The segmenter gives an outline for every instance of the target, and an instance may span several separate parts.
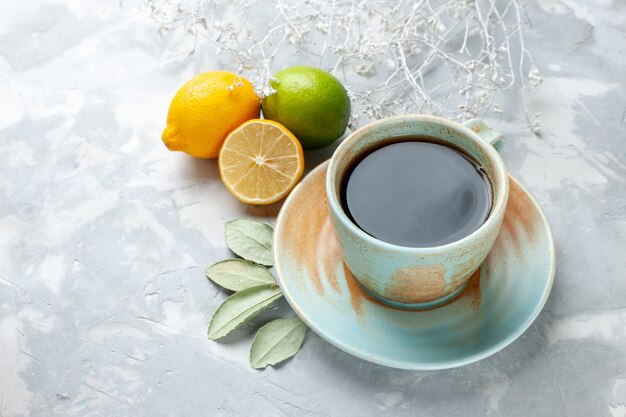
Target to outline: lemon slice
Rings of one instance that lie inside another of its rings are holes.
[[[287,196],[302,176],[304,165],[303,152],[300,144],[293,134],[280,124],[272,121],[255,119],[245,123],[230,133],[225,140],[219,155],[219,168],[222,181],[231,193],[242,202],[252,204],[271,204]]]

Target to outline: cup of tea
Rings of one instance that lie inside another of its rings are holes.
[[[413,309],[433,308],[450,300],[464,289],[473,273],[480,267],[493,245],[501,227],[509,192],[508,175],[502,159],[494,146],[504,138],[478,119],[461,124],[440,117],[420,115],[406,115],[385,118],[362,127],[347,137],[336,150],[331,158],[326,177],[326,190],[332,222],[340,244],[344,261],[358,282],[375,298],[394,307]]]

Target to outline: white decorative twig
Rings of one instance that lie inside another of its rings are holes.
[[[232,55],[232,70],[249,79],[262,97],[274,93],[270,86],[271,74],[287,65],[315,65],[326,69],[343,81],[353,101],[353,128],[371,119],[399,113],[426,113],[440,115],[459,120],[500,112],[497,102],[497,93],[520,85],[523,97],[524,86],[538,87],[541,82],[541,77],[524,42],[521,0],[419,0],[303,0],[145,0],[145,8],[159,25],[159,31],[188,30],[194,37],[194,53],[202,42],[212,54],[226,52]],[[524,108],[529,126],[535,133],[539,133],[537,115],[530,116]]]

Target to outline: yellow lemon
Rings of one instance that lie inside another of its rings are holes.
[[[260,113],[260,99],[254,92],[251,84],[245,79],[233,73],[224,71],[214,71],[200,74],[190,80],[179,89],[172,101],[168,112],[167,125],[162,135],[162,139],[169,150],[176,151],[182,151],[199,158],[216,158],[227,135],[234,129],[246,121],[251,119],[258,118]]]
[[[223,183],[236,198],[243,202],[251,204],[271,204],[287,196],[302,176],[304,165],[303,151],[300,143],[291,132],[277,122],[256,119],[248,121],[228,135],[220,152],[218,165]]]

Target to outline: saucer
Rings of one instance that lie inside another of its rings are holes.
[[[314,331],[328,342],[348,353],[371,362],[397,368],[417,370],[433,370],[457,367],[477,361],[496,353],[518,338],[535,320],[548,298],[555,274],[555,250],[549,225],[537,202],[514,178],[510,176],[510,193],[503,225],[493,248],[482,266],[471,278],[466,288],[460,295],[444,305],[430,310],[401,310],[382,304],[373,298],[360,286],[342,261],[340,248],[330,220],[325,190],[327,161],[311,171],[291,193],[279,213],[274,234],[275,268],[278,282],[288,302],[299,317]]]

